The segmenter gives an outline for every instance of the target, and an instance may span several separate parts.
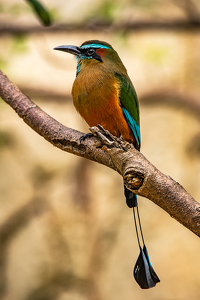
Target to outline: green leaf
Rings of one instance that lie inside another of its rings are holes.
[[[35,0],[26,0],[27,4],[28,2],[32,7],[34,11],[39,18],[40,20],[44,26],[50,26],[52,23],[51,18],[49,13],[39,1]]]

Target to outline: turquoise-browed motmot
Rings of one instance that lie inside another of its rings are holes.
[[[77,60],[77,65],[76,78],[73,85],[72,92],[74,106],[90,127],[100,124],[112,134],[125,140],[133,144],[137,150],[140,150],[140,131],[139,110],[138,99],[134,87],[120,58],[117,53],[109,43],[96,40],[91,40],[83,43],[80,47],[69,45],[65,45],[54,48],[55,50],[59,50],[74,54]],[[160,281],[152,267],[144,241],[140,221],[136,195],[125,187],[124,189],[127,205],[133,208],[137,236],[140,249],[140,254],[134,268],[134,276],[141,288],[147,289],[154,286]],[[143,246],[139,242],[138,227],[140,230]],[[139,227],[137,226],[136,215],[138,217]],[[136,214],[134,209],[136,209]]]

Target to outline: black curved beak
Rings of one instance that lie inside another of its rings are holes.
[[[76,46],[70,45],[60,45],[62,46],[55,47],[54,50],[57,50],[67,52],[72,54],[75,55],[79,56],[81,53],[80,48]]]

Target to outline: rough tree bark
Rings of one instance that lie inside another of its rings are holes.
[[[39,134],[55,146],[62,150],[102,164],[115,170],[123,177],[125,185],[137,194],[149,199],[162,208],[174,218],[198,236],[200,236],[200,204],[192,198],[179,183],[162,173],[154,166],[138,151],[129,143],[115,137],[101,127],[101,126],[90,128],[94,136],[88,138],[80,142],[80,137],[84,134],[73,129],[66,127],[47,114],[35,104],[25,95],[0,71],[0,95],[3,100],[11,106],[24,121],[28,125]]]

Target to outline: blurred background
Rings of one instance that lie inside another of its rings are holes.
[[[105,167],[64,152],[52,146],[26,125],[7,104],[0,100],[0,300],[101,300],[105,299],[170,300],[197,300],[200,296],[200,242],[196,236],[173,219],[164,211],[147,199],[139,197],[139,203],[144,235],[153,266],[161,281],[155,288],[148,290],[141,290],[133,278],[132,272],[139,253],[134,226],[132,212],[125,204],[122,179],[116,172]],[[70,92],[75,77],[76,63],[72,55],[52,50],[54,47],[65,44],[79,45],[88,39],[97,39],[109,42],[118,53],[125,65],[137,91],[140,103],[142,146],[141,151],[157,168],[177,181],[199,202],[200,196],[200,16],[200,2],[196,0],[72,0],[41,0],[51,16],[53,26],[44,27],[27,1],[17,0],[0,0],[0,69],[27,95],[39,106],[59,122],[83,132],[88,132],[88,127],[77,113],[73,106]]]

